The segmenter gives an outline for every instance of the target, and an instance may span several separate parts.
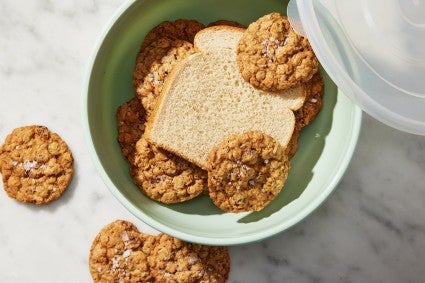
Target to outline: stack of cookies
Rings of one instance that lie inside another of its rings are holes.
[[[246,28],[235,22],[219,21],[206,26],[192,20],[178,20],[174,22],[163,22],[149,32],[141,45],[133,75],[133,80],[136,96],[119,107],[117,113],[119,135],[118,139],[124,157],[130,162],[130,172],[135,182],[149,198],[168,204],[186,201],[203,194],[208,194],[215,204],[223,210],[229,212],[259,211],[272,201],[281,190],[287,177],[290,166],[289,161],[296,152],[299,134],[302,128],[311,122],[320,110],[323,91],[323,80],[318,72],[318,62],[307,40],[293,31],[286,17],[273,13],[260,18]]]
[[[89,257],[89,268],[94,282],[104,283],[109,282],[127,282],[131,283],[154,282],[212,282],[223,283],[227,280],[230,269],[230,258],[227,247],[207,246],[189,243],[171,237],[164,234],[153,236],[139,232],[133,224],[127,221],[118,220],[105,226],[98,234],[92,244]]]

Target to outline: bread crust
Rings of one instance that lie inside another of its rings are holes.
[[[219,31],[228,31],[240,33],[241,37],[246,29],[241,27],[224,25],[214,25],[206,28],[200,31],[195,35],[194,40],[194,44],[193,42],[196,51],[199,52],[206,52],[206,50],[203,50],[199,45],[199,38],[205,34],[206,33],[214,32]],[[217,50],[218,52],[221,50]],[[229,47],[232,48],[234,47]]]

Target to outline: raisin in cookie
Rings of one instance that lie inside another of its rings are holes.
[[[69,185],[73,175],[73,158],[71,152],[66,143],[62,140],[58,134],[50,132],[47,127],[34,125],[21,127],[14,130],[7,137],[4,144],[0,148],[0,165],[4,188],[9,196],[21,202],[27,203],[44,204],[48,203],[59,198]]]
[[[134,161],[131,165],[130,171],[133,178],[143,192],[149,197],[157,201],[164,203],[176,203],[185,201],[193,198],[201,194],[205,189],[207,182],[207,174],[204,170],[173,154],[157,147],[151,144],[143,137],[136,143],[136,151]]]
[[[136,142],[144,135],[146,119],[145,115],[145,111],[140,102],[138,98],[134,98],[118,107],[116,115],[118,126],[118,142],[120,146],[122,154],[125,158],[131,162],[133,158]]]
[[[121,220],[117,220],[103,228],[97,235],[92,244],[89,257],[89,269],[94,282],[109,283],[121,282],[126,283],[132,283],[155,282],[151,274],[148,262],[148,257],[153,249],[156,239],[152,236],[141,234],[138,230],[132,223]]]
[[[211,198],[216,205],[223,210],[229,212],[259,211],[272,201],[281,190],[287,177],[290,165],[287,155],[284,152],[284,148],[275,140],[271,137],[261,132],[255,131],[251,131],[238,135],[232,135],[213,148],[209,155],[208,162],[208,185]]]
[[[133,72],[133,81],[137,96],[146,110],[147,116],[149,116],[155,107],[157,99],[162,91],[165,81],[175,65],[181,60],[194,53],[195,51],[193,44],[183,40],[166,38],[160,38],[149,45],[140,53],[137,59],[135,68]]]
[[[255,22],[249,25],[240,40],[237,49],[237,61],[241,75],[248,82],[254,86],[267,91],[277,91],[286,89],[294,86],[302,82],[306,82],[318,71],[318,61],[307,39],[297,34],[292,28],[287,18],[277,13],[272,13],[262,17]]]
[[[184,242],[178,239],[162,234],[157,236],[156,244],[149,258],[149,265],[151,266],[153,275],[155,278],[156,282],[173,283],[177,282],[182,283],[213,283],[225,283],[228,277],[230,269],[230,256],[226,247],[210,246],[201,245]]]

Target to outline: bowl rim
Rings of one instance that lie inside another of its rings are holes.
[[[125,198],[111,180],[97,156],[90,129],[88,106],[88,98],[92,71],[96,61],[97,56],[109,32],[117,21],[136,0],[128,0],[122,4],[108,21],[98,36],[95,45],[85,68],[85,73],[82,91],[81,117],[84,133],[84,138],[92,161],[102,180],[114,197],[131,213],[144,223],[159,231],[177,238],[190,242],[211,245],[238,245],[261,241],[284,231],[299,223],[318,208],[335,189],[340,181],[349,165],[357,145],[361,129],[362,119],[362,111],[357,105],[353,104],[353,123],[350,134],[351,136],[350,140],[339,167],[336,171],[325,190],[291,219],[269,229],[247,235],[236,237],[219,238],[206,236],[199,236],[173,229],[150,217]],[[343,95],[339,89],[338,94]]]

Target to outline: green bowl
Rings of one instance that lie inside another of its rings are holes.
[[[339,93],[337,88],[322,69],[321,71],[325,78],[325,92],[323,108],[316,120],[302,131],[297,152],[292,161],[289,176],[281,193],[263,211],[237,214],[225,213],[217,208],[206,195],[190,201],[173,205],[165,205],[154,201],[146,197],[133,182],[129,174],[129,166],[121,154],[117,139],[117,124],[115,116],[117,107],[134,96],[132,85],[132,72],[140,45],[145,35],[150,29],[164,20],[173,20],[181,18],[195,19],[206,24],[219,19],[235,20],[247,25],[261,16],[274,11],[286,13],[286,2],[281,0],[201,0],[185,0],[181,1],[165,0],[145,1],[130,1],[121,7],[104,31],[97,46],[88,70],[83,109],[83,117],[87,139],[91,155],[99,172],[110,191],[128,210],[144,222],[162,232],[187,241],[212,245],[232,245],[258,241],[287,229],[302,220],[323,202],[335,188],[346,169],[352,156],[359,134],[361,122],[361,111],[345,96]]]

